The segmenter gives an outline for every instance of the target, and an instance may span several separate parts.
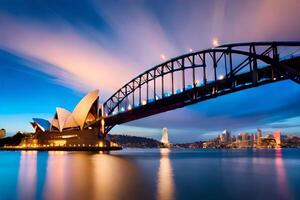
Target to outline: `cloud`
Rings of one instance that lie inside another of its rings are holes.
[[[0,32],[0,47],[24,56],[28,59],[41,61],[48,64],[44,66],[38,65],[33,67],[46,73],[56,76],[60,83],[78,90],[85,91],[95,88],[101,88],[106,95],[114,89],[120,87],[120,83],[116,79],[120,80],[120,82],[125,82],[131,76],[131,72],[126,69],[130,66],[130,62],[125,59],[120,58],[116,59],[114,55],[104,49],[98,44],[83,37],[65,23],[63,30],[59,30],[54,27],[50,27],[25,21],[21,21],[11,17],[5,16],[1,16],[0,26],[10,27]]]
[[[173,47],[162,29],[155,19],[138,7],[136,7],[127,12],[121,12],[123,7],[117,7],[114,13],[119,13],[119,15],[112,15],[108,12],[102,14],[110,25],[112,32],[116,37],[108,43],[108,40],[111,36],[104,35],[101,30],[94,28],[87,23],[74,26],[64,18],[56,17],[48,24],[25,17],[21,18],[8,14],[0,14],[0,25],[8,28],[0,30],[0,48],[11,52],[30,60],[38,61],[45,65],[33,65],[32,67],[51,75],[57,77],[57,83],[85,92],[99,87],[103,94],[102,99],[106,98],[134,76],[145,70],[149,67],[160,62],[159,54],[164,53],[167,55],[174,56],[178,54]]]
[[[44,7],[33,12],[26,3],[18,5],[19,9],[15,10],[0,11],[0,26],[5,28],[0,28],[0,48],[13,53],[27,60],[32,68],[36,69],[52,76],[57,84],[69,87],[75,90],[85,92],[96,88],[100,88],[101,102],[124,84],[143,71],[161,62],[159,55],[163,53],[169,58],[185,53],[190,48],[196,50],[210,47],[212,38],[218,37],[221,43],[262,40],[299,40],[300,31],[298,23],[300,5],[297,0],[282,1],[278,0],[236,1],[227,0],[222,2],[216,1],[158,1],[90,1],[82,6],[77,4],[72,7],[64,5],[54,6],[50,3],[37,4]],[[286,84],[282,92],[295,91],[282,97],[271,94],[269,101],[263,100],[264,92],[254,92],[249,95],[231,95],[227,98],[213,100],[190,107],[129,123],[128,125],[158,129],[164,126],[169,126],[180,131],[180,127],[190,128],[196,134],[198,129],[203,134],[208,131],[212,132],[229,126],[233,128],[252,127],[256,125],[265,125],[286,118],[294,117],[299,112],[292,112],[291,108],[295,105],[290,98],[300,90],[293,90],[290,84]],[[230,105],[228,109],[217,109],[218,105]],[[255,101],[255,105],[248,103],[247,99]],[[284,108],[290,112],[279,111]],[[275,113],[271,118],[269,113]]]

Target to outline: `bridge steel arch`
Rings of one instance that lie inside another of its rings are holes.
[[[108,133],[115,125],[138,119],[159,113],[182,107],[222,95],[265,84],[287,79],[291,79],[300,85],[300,57],[296,56],[300,48],[300,42],[276,42],[265,42],[243,43],[222,45],[218,47],[182,55],[178,57],[171,59],[148,70],[134,78],[118,90],[107,100],[103,104],[102,110],[103,116],[100,118],[105,121],[104,134]],[[166,76],[170,76],[168,82],[170,91],[166,89]],[[187,74],[189,71],[189,83],[187,83]],[[195,77],[200,74],[201,81]],[[178,79],[178,72],[180,75],[180,82]],[[178,82],[182,85],[178,88]],[[177,91],[175,86],[177,82]]]

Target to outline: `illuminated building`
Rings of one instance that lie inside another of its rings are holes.
[[[274,130],[273,136],[276,142],[276,145],[279,146],[281,145],[281,131],[280,130],[276,130],[275,132]]]
[[[6,130],[2,128],[1,130],[0,128],[0,139],[3,138],[7,137],[6,136]]]
[[[75,107],[73,111],[71,112],[63,108],[57,108],[53,118],[48,120],[44,119],[37,118],[33,118],[33,122],[31,123],[36,133],[31,137],[27,137],[21,142],[20,146],[31,146],[35,145],[48,146],[73,146],[77,147],[92,146],[96,146],[103,145],[103,141],[105,141],[105,144],[109,144],[104,137],[100,132],[100,123],[95,123],[99,117],[99,100],[98,89],[89,93],[81,99],[79,103]]]
[[[257,135],[256,134],[252,134],[253,144],[255,147],[257,143]]]
[[[242,148],[246,148],[250,147],[250,142],[249,144],[250,140],[250,137],[248,133],[240,133],[237,138],[237,141],[238,147]]]
[[[220,140],[221,142],[226,144],[231,142],[231,138],[230,133],[226,128],[220,136]]]
[[[262,144],[262,133],[261,129],[257,129],[257,146],[261,146]]]

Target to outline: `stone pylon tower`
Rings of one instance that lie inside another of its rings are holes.
[[[167,128],[163,128],[162,133],[161,143],[163,143],[163,145],[167,146],[171,145],[170,144],[168,133],[168,129]]]

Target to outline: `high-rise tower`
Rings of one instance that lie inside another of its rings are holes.
[[[261,146],[262,144],[262,133],[261,129],[257,129],[257,146]]]
[[[276,130],[273,134],[273,136],[276,142],[277,147],[280,147],[281,143],[281,131],[280,130]]]

